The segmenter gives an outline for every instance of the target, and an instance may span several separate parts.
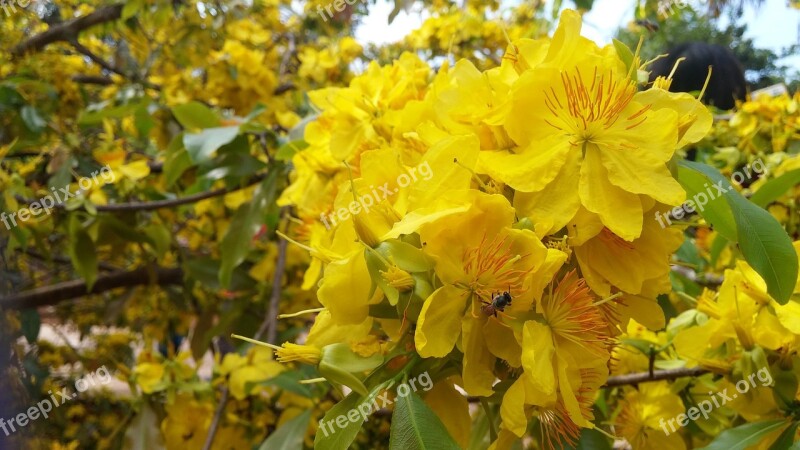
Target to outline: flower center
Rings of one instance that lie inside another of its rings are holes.
[[[490,298],[492,293],[500,291],[520,291],[523,287],[523,281],[530,271],[519,269],[518,262],[527,256],[513,253],[507,241],[508,236],[495,236],[491,242],[487,242],[485,232],[481,244],[475,248],[465,251],[462,259],[464,272],[469,276],[470,281],[469,288],[481,298]]]
[[[563,91],[561,96],[553,87],[545,91],[545,105],[553,116],[554,121],[546,120],[549,125],[560,131],[565,131],[579,139],[573,145],[578,145],[593,141],[601,132],[610,128],[619,120],[622,112],[629,104],[637,91],[635,84],[628,79],[615,76],[610,69],[607,74],[598,74],[599,70],[596,66],[589,86],[584,79],[578,67],[573,72],[561,71],[561,78]],[[648,105],[624,119],[632,123],[627,125],[626,130],[634,128],[646,120],[645,112],[651,107]]]

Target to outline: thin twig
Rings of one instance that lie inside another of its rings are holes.
[[[95,209],[99,212],[148,211],[194,203],[203,200],[223,195],[249,187],[263,180],[268,175],[266,173],[255,176],[242,186],[222,188],[210,191],[173,199],[160,200],[148,202],[137,202],[103,205],[96,205]],[[35,202],[25,198],[19,200],[24,203],[31,204]],[[64,208],[66,203],[58,203],[53,207],[58,208]]]
[[[203,450],[210,450],[213,443],[217,428],[218,428],[228,399],[229,391],[227,386],[224,386],[221,390],[221,396],[220,401],[216,410],[203,447]]]
[[[266,316],[259,329],[253,338],[259,340],[266,332],[266,342],[272,344],[276,344],[277,334],[277,320],[282,289],[282,283],[285,270],[286,261],[287,241],[278,235],[278,254],[276,258],[276,266],[273,281],[271,295]],[[281,218],[285,220],[289,213],[289,207],[284,206],[281,211]]]
[[[287,241],[278,236],[278,254],[276,258],[276,265],[270,300],[266,316],[253,339],[259,340],[266,334],[268,343],[275,343],[277,336],[277,318],[282,288],[282,281],[285,270]],[[214,418],[208,433],[203,450],[210,450],[213,441],[220,423],[220,419],[228,398],[228,386],[222,388],[222,396],[215,412]],[[283,207],[281,210],[281,218],[285,219],[289,212],[289,207]]]
[[[646,382],[665,380],[672,380],[684,377],[695,377],[709,372],[709,370],[699,367],[694,367],[690,368],[683,368],[659,370],[653,372],[652,375],[648,372],[634,373],[609,377],[604,387],[613,387],[625,385],[631,385]]]

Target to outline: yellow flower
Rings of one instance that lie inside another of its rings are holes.
[[[683,404],[678,396],[671,392],[669,384],[665,381],[640,384],[638,390],[631,388],[625,395],[623,402],[623,408],[616,420],[619,434],[626,439],[634,449],[651,450],[684,450],[685,446],[682,438],[678,432],[672,432],[668,422],[684,412]]]
[[[219,369],[220,374],[229,376],[229,386],[231,394],[238,400],[242,400],[252,393],[247,389],[249,384],[269,379],[277,375],[285,370],[284,366],[272,359],[272,350],[262,347],[257,346],[251,348],[245,356],[234,353],[226,354]]]
[[[443,217],[421,227],[419,232],[425,251],[437,261],[435,271],[444,284],[426,299],[419,316],[415,336],[417,351],[422,357],[444,357],[460,342],[459,348],[464,352],[464,388],[473,395],[489,395],[494,378],[493,370],[496,357],[513,360],[518,358],[520,348],[515,346],[512,332],[482,310],[482,302],[491,302],[493,294],[508,291],[514,300],[505,312],[510,315],[529,310],[535,297],[534,280],[540,278],[549,280],[555,267],[543,269],[549,251],[561,253],[556,250],[547,250],[532,231],[513,229],[514,213],[507,199],[499,195],[491,195],[469,190],[463,197],[473,205],[468,211]],[[496,339],[510,343],[503,346],[489,346]],[[544,286],[538,282],[535,287]]]
[[[643,214],[653,200],[670,205],[678,205],[686,195],[665,165],[674,154],[678,141],[678,113],[672,108],[654,106],[655,99],[643,96],[629,77],[626,68],[611,48],[600,49],[592,42],[580,37],[580,19],[576,12],[565,11],[544,62],[523,73],[512,87],[510,108],[505,121],[505,128],[516,145],[511,151],[481,152],[482,167],[493,177],[522,192],[548,193],[527,201],[527,209],[536,210],[539,202],[563,207],[550,206],[539,211],[557,210],[556,223],[563,224],[574,216],[580,205],[598,215],[602,224],[627,242],[641,235]]]

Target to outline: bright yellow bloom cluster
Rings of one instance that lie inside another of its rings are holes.
[[[581,16],[568,9],[552,39],[516,39],[509,46],[500,66],[483,72],[466,60],[442,67],[436,75],[414,55],[405,54],[391,66],[372,65],[345,88],[325,89],[308,94],[320,113],[304,130],[308,147],[294,156],[293,184],[281,196],[280,204],[296,206],[303,223],[294,230],[304,238],[314,260],[306,275],[306,288],[318,286],[317,296],[326,310],[318,319],[345,329],[369,330],[376,321],[381,338],[400,343],[408,335],[418,356],[450,361],[460,367],[460,384],[471,396],[503,395],[500,443],[525,433],[530,419],[537,418],[550,443],[575,441],[582,427],[592,427],[594,395],[607,378],[612,341],[632,318],[653,329],[664,327],[664,316],[654,297],[669,290],[669,257],[682,241],[681,231],[661,228],[652,218],[653,207],[679,205],[686,195],[667,168],[677,149],[701,139],[711,126],[711,115],[695,98],[654,87],[640,92],[635,77],[639,58],[625,62],[612,45],[602,48],[580,36]],[[459,425],[447,422],[453,433]]]

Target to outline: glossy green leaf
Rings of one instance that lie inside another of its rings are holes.
[[[405,396],[397,395],[392,421],[389,446],[391,450],[459,450],[460,448],[450,435],[444,425],[439,418],[414,391]]]
[[[713,183],[709,177],[691,166],[686,165],[687,161],[680,161],[678,171],[678,181],[685,188],[687,200],[695,199],[700,200],[706,198],[707,202],[701,211],[698,206],[697,212],[707,221],[722,235],[730,241],[736,242],[737,238],[736,224],[731,207],[725,199],[716,192],[715,188],[711,187]],[[714,198],[710,198],[713,194]]]
[[[87,287],[87,291],[91,290],[97,277],[98,265],[97,254],[94,243],[88,233],[82,227],[77,217],[73,215],[70,219],[69,227],[70,233],[69,248],[68,252],[76,272],[85,280]]]
[[[220,245],[221,251],[221,265],[219,275],[220,284],[225,288],[229,286],[234,268],[243,262],[252,247],[252,239],[264,223],[267,209],[274,202],[275,194],[275,182],[279,171],[275,170],[261,183],[254,190],[252,200],[248,203],[241,205],[234,215]]]
[[[197,133],[188,133],[184,135],[183,142],[190,157],[193,162],[198,163],[209,160],[219,148],[233,141],[239,134],[239,126],[230,126],[226,127],[209,128]]]
[[[793,447],[797,447],[794,442],[794,438],[797,431],[798,425],[800,425],[800,422],[794,422],[783,432],[769,448],[769,450],[793,450]],[[800,441],[797,442],[800,444]]]
[[[24,337],[25,337],[29,344],[33,345],[37,341],[41,326],[41,319],[37,309],[25,309],[20,313],[21,330]]]
[[[565,449],[580,450],[611,450],[612,448],[608,438],[598,431],[599,430],[593,429],[583,428],[577,443],[574,447],[568,447]]]
[[[303,441],[311,416],[311,410],[307,410],[294,418],[284,423],[265,439],[258,450],[294,450],[303,448]]]
[[[172,187],[185,171],[190,168],[193,164],[188,152],[183,144],[183,133],[173,138],[167,149],[163,169],[167,186]]]
[[[364,404],[371,404],[380,391],[376,389],[367,396],[363,396],[356,392],[352,392],[328,411],[322,419],[320,428],[315,435],[314,450],[348,450],[356,437],[363,424],[360,414],[356,421],[352,421],[347,418],[348,414],[352,411],[358,411],[358,406]],[[346,420],[339,419],[337,426],[337,420],[340,416],[348,419]]]
[[[627,45],[617,39],[613,39],[613,44],[616,51],[618,55],[625,65],[627,71],[630,71],[630,68],[634,60],[634,56],[633,52],[629,49]]]
[[[783,419],[777,419],[766,421],[748,423],[722,432],[707,446],[702,448],[702,450],[743,450],[759,443],[767,436],[783,427],[787,426],[788,422]]]
[[[682,160],[679,170],[680,178],[686,178],[700,176],[708,179],[711,184],[718,186],[724,191],[723,197],[734,219],[736,234],[736,239],[725,238],[738,243],[744,257],[750,266],[761,275],[767,285],[769,294],[781,304],[785,304],[792,295],[798,276],[798,260],[790,238],[775,218],[766,211],[741,196],[717,170],[707,165]],[[723,201],[711,200],[708,206],[715,206]]]
[[[743,198],[735,199],[734,215],[737,222],[740,248],[748,264],[762,276],[767,284],[769,294],[780,304],[785,304],[789,301],[796,284],[798,273],[798,259],[789,237],[775,218],[767,212]]]
[[[185,129],[190,130],[220,127],[220,121],[216,114],[208,107],[196,101],[193,101],[186,104],[180,105],[172,108],[173,114],[177,120]]]
[[[750,197],[750,201],[761,207],[765,207],[782,196],[788,191],[796,185],[800,183],[800,168],[792,171],[785,173],[779,177],[769,180],[763,185]]]
[[[47,124],[47,122],[41,117],[36,109],[33,106],[27,105],[21,108],[20,114],[23,121],[28,129],[34,133],[38,133],[42,131]]]

